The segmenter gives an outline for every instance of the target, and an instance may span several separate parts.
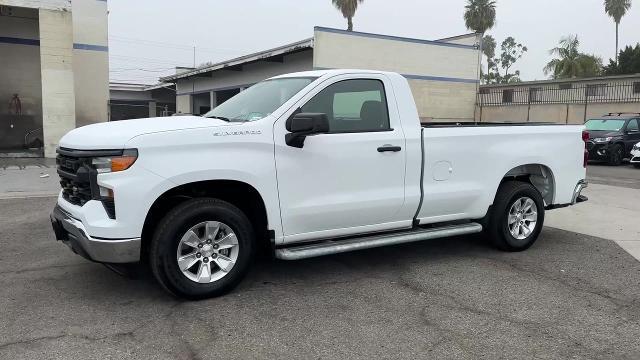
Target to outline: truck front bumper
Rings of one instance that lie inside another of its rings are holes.
[[[72,251],[92,261],[104,263],[130,263],[137,262],[140,260],[141,238],[115,239],[108,239],[91,237],[87,232],[82,222],[74,218],[57,204],[50,216],[51,221],[57,240],[62,242],[71,248]]]

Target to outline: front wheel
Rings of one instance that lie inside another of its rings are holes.
[[[514,252],[526,250],[534,244],[540,234],[544,220],[544,203],[541,195],[537,189],[529,183],[517,181],[510,181],[504,183],[499,187],[490,216],[487,232],[493,244],[501,250]]]
[[[174,295],[190,299],[201,299],[221,295],[233,289],[242,279],[246,273],[253,257],[254,233],[250,222],[243,212],[231,204],[217,199],[203,198],[190,200],[179,205],[168,213],[159,223],[150,248],[150,264],[155,277],[164,288]]]

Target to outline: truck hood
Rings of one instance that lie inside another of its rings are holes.
[[[233,125],[237,125],[237,123],[230,123],[218,119],[206,118],[195,116],[177,116],[173,117],[161,117],[118,121],[94,124],[85,126],[72,130],[62,137],[59,143],[60,147],[67,148],[84,150],[107,149],[118,149],[123,148],[128,141],[136,136],[153,133],[199,128],[213,127]]]

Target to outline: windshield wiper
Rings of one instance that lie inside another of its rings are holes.
[[[228,118],[220,116],[208,116],[205,118],[209,118],[222,120],[228,122],[232,121]]]

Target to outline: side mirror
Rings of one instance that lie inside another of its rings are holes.
[[[285,141],[287,145],[298,148],[303,148],[306,137],[317,134],[326,133],[329,131],[329,122],[326,114],[322,113],[294,113],[286,122],[286,129],[291,133],[285,134]]]

